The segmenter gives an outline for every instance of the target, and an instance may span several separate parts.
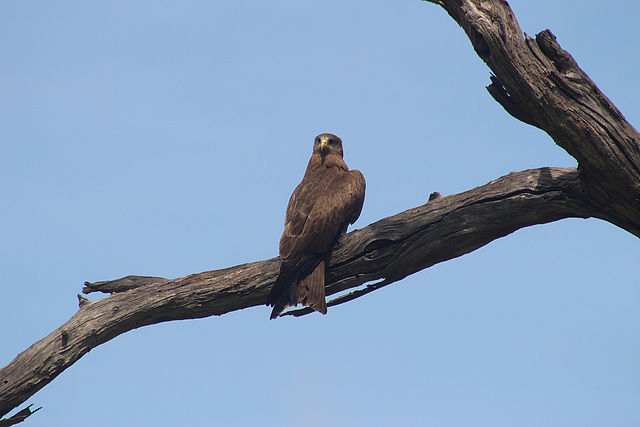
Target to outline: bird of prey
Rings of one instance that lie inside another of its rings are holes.
[[[277,318],[286,308],[300,303],[326,315],[327,309],[325,297],[325,269],[328,264],[333,249],[339,237],[345,233],[348,226],[356,221],[362,209],[365,193],[365,180],[361,172],[357,170],[350,171],[343,159],[342,139],[332,134],[324,133],[315,138],[313,152],[302,181],[295,189],[289,201],[285,217],[285,227],[279,245],[281,264],[280,273],[267,299],[267,305],[273,306],[271,319]]]

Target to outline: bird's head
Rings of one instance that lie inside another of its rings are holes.
[[[328,154],[336,154],[343,158],[343,151],[342,142],[340,138],[335,135],[327,133],[318,135],[315,139],[313,153],[316,154],[320,154],[324,158]]]

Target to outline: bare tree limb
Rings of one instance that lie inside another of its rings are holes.
[[[333,255],[327,278],[329,295],[381,279],[390,284],[436,263],[460,256],[523,227],[571,217],[585,218],[592,215],[588,198],[579,185],[577,169],[569,168],[545,168],[513,173],[480,187],[463,193],[434,199],[426,204],[384,219],[343,236]],[[278,274],[279,259],[273,259],[190,275],[173,280],[131,276],[111,282],[100,282],[99,290],[113,293],[109,297],[91,302],[86,300],[72,318],[53,332],[21,353],[8,365],[0,370],[0,414],[4,414],[22,403],[89,351],[123,333],[143,326],[172,320],[201,318],[264,304],[270,287]],[[123,284],[139,284],[122,292]],[[92,290],[88,284],[84,291]]]
[[[569,53],[563,50],[549,29],[539,33],[535,39],[523,34],[515,17],[507,2],[503,0],[425,0],[442,6],[465,31],[477,53],[495,74],[488,88],[490,94],[515,118],[538,127],[550,135],[554,141],[578,161],[582,184],[594,203],[600,206],[599,216],[640,237],[640,134],[636,130],[579,66]]]

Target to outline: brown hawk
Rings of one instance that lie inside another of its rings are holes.
[[[314,142],[313,153],[301,182],[294,191],[287,206],[284,231],[280,240],[279,249],[281,261],[280,273],[267,299],[267,304],[274,307],[271,314],[271,319],[278,317],[286,308],[300,303],[324,314],[328,311],[325,299],[325,269],[328,264],[333,249],[339,237],[345,233],[348,226],[356,221],[362,209],[365,193],[365,180],[361,172],[357,170],[350,171],[343,159],[343,150],[341,138],[329,133],[317,136]]]

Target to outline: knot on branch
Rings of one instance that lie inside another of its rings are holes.
[[[77,295],[79,306],[79,308],[82,308],[90,304],[91,302],[90,300],[83,296],[79,294]]]
[[[432,193],[431,193],[428,199],[428,202],[431,202],[436,200],[442,198],[442,195],[438,192],[434,192]]]

